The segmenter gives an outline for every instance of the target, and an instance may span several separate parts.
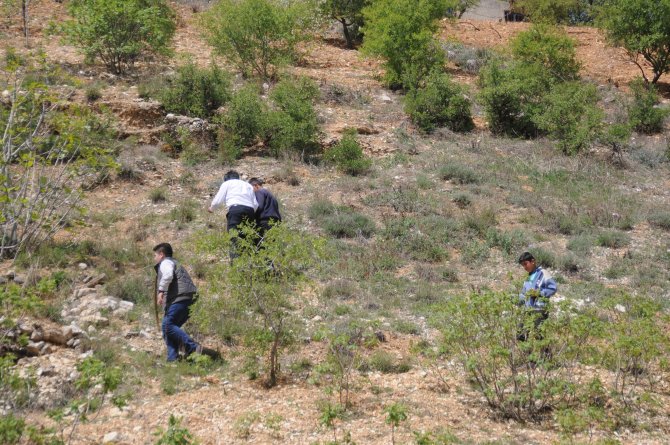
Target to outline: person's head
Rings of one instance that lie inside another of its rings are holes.
[[[253,186],[254,191],[257,191],[261,189],[263,185],[263,181],[261,179],[257,178],[254,177],[249,180],[249,184]]]
[[[173,253],[172,246],[168,243],[160,243],[153,248],[155,262],[158,263],[164,259],[168,257],[172,257]]]
[[[531,273],[536,269],[536,261],[533,255],[529,252],[525,252],[518,258],[518,263],[523,267],[526,272]]]
[[[224,176],[224,182],[229,180],[236,179],[240,179],[240,176],[238,172],[234,170],[229,170]]]

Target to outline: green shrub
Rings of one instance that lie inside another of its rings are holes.
[[[155,445],[196,445],[198,442],[187,428],[181,426],[181,419],[176,417],[171,413],[168,422],[168,429],[164,432],[161,428],[154,434],[159,437]]]
[[[563,82],[577,80],[580,66],[576,58],[574,41],[559,29],[543,25],[533,25],[529,30],[519,33],[511,43],[512,52],[516,60],[526,65],[537,64],[542,66],[553,80]]]
[[[99,100],[102,96],[101,85],[98,83],[92,83],[87,86],[85,90],[85,94],[87,101],[92,102]]]
[[[231,97],[231,82],[229,76],[212,63],[208,69],[199,68],[192,61],[182,66],[178,67],[174,76],[166,78],[165,85],[158,97],[168,112],[199,118],[207,118],[213,115],[219,107],[226,104]]]
[[[631,101],[628,107],[628,118],[630,123],[635,130],[641,133],[650,134],[658,133],[662,131],[665,118],[670,114],[670,109],[666,107],[659,107],[660,97],[656,88],[654,85],[647,85],[643,80],[639,78],[630,83],[631,93]]]
[[[551,137],[557,140],[559,148],[566,154],[575,154],[587,148],[592,141],[596,139],[604,113],[595,105],[598,100],[598,94],[595,86],[583,84],[578,82],[568,82],[555,85],[543,100],[542,110],[533,117],[536,126]]]
[[[438,70],[434,70],[430,73],[421,87],[410,90],[405,99],[405,111],[413,122],[423,130],[429,132],[438,127],[446,127],[454,131],[469,131],[473,129],[474,125],[471,114],[471,105],[469,100],[465,95],[464,89],[456,83],[452,82],[448,75]]]
[[[384,373],[403,373],[408,371],[408,363],[405,361],[396,362],[394,355],[389,352],[382,350],[377,350],[368,358],[368,366],[372,369]]]
[[[596,239],[596,242],[598,246],[616,249],[621,248],[627,246],[630,242],[630,236],[623,232],[617,231],[604,231],[599,234]]]
[[[225,57],[236,65],[246,75],[255,74],[266,80],[275,77],[277,68],[296,59],[295,45],[308,37],[309,27],[306,11],[307,3],[295,2],[286,4],[274,2],[270,0],[221,0],[205,13],[202,22],[207,40],[217,53]]]
[[[11,445],[18,444],[23,434],[25,427],[25,422],[23,419],[15,417],[11,412],[7,415],[0,417],[0,443]]]
[[[503,134],[516,137],[533,137],[538,134],[538,130],[532,118],[541,110],[542,98],[549,89],[553,81],[544,67],[538,64],[524,64],[516,62],[511,62],[506,66],[500,61],[494,59],[481,70],[478,82],[480,86],[480,100],[484,108],[491,131],[496,134]]]
[[[122,73],[141,57],[147,54],[170,54],[169,47],[176,29],[176,15],[167,2],[163,0],[76,0],[68,3],[68,10],[73,19],[64,23],[63,28],[68,42],[78,47],[90,62],[98,58],[116,74]]]
[[[167,199],[167,188],[163,186],[152,189],[149,194],[149,197],[152,202],[152,203],[156,203],[165,202]]]
[[[478,183],[480,179],[478,174],[473,169],[461,164],[448,164],[440,168],[438,175],[442,180],[450,180],[458,184],[474,184]]]
[[[314,153],[320,147],[319,138],[319,130],[316,113],[314,109],[314,102],[319,94],[318,86],[310,79],[306,77],[286,78],[277,83],[269,94],[274,106],[267,116],[264,136],[267,145],[276,157],[282,154],[297,153],[301,155]]]
[[[225,161],[231,161],[239,158],[242,148],[252,145],[259,140],[264,130],[267,107],[258,94],[256,87],[250,84],[235,93],[227,106],[226,113],[217,120],[220,126],[217,138],[221,154]]]
[[[452,198],[452,202],[454,202],[459,208],[463,209],[470,206],[472,203],[472,198],[470,194],[466,193],[458,193]]]
[[[318,199],[310,205],[308,212],[309,218],[319,221],[322,221],[324,217],[333,215],[336,211],[336,207],[333,203],[326,199]]]
[[[507,232],[494,229],[489,229],[486,234],[487,243],[489,247],[498,247],[504,254],[515,256],[523,247],[528,245],[529,241],[528,237],[524,231],[517,229]]]
[[[375,232],[375,226],[374,222],[364,215],[343,208],[339,210],[334,214],[326,218],[323,224],[325,231],[332,236],[339,238],[352,238],[358,236],[362,236],[366,238],[370,237]]]
[[[670,231],[670,211],[658,211],[651,214],[648,218],[649,223],[666,231]]]
[[[362,35],[360,29],[364,22],[362,11],[367,4],[367,0],[327,0],[322,3],[321,10],[322,14],[327,18],[336,20],[342,24],[344,34],[348,48],[353,50],[355,42],[360,42]]]
[[[529,250],[531,254],[535,257],[537,264],[543,267],[554,268],[558,266],[557,258],[555,253],[543,248],[537,247]]]
[[[579,0],[520,0],[514,5],[522,9],[524,13],[533,23],[568,24],[573,24],[582,21],[589,21],[589,10],[592,3]]]
[[[363,30],[365,37],[362,48],[364,52],[384,58],[384,83],[391,88],[410,88],[418,86],[419,82],[430,73],[433,68],[442,66],[444,59],[444,53],[433,36],[437,28],[437,21],[445,14],[447,2],[443,0],[382,0],[373,2],[363,10],[365,25]]]
[[[537,326],[533,315],[517,305],[518,295],[475,293],[468,296],[455,298],[432,308],[431,323],[442,331],[443,336],[442,349],[448,358],[454,358],[461,363],[468,379],[486,400],[489,406],[501,415],[519,420],[541,419],[547,406],[575,407],[578,378],[573,372],[574,366],[593,353],[588,341],[600,335],[602,328],[594,311],[577,311],[568,303],[561,305],[560,311],[555,311],[550,318]],[[520,341],[520,331],[525,332],[524,341]]]
[[[351,130],[346,132],[342,139],[327,151],[324,156],[326,160],[336,165],[338,169],[347,174],[354,176],[365,174],[370,168],[373,162],[363,152],[361,147],[356,138],[356,130]]]
[[[444,261],[449,257],[448,253],[442,244],[436,240],[424,234],[416,232],[413,232],[405,237],[398,240],[398,248],[403,252],[407,253],[410,259],[417,261],[438,262]]]
[[[152,288],[151,284],[151,279],[146,276],[126,274],[115,281],[106,286],[106,292],[121,299],[132,302],[136,304],[141,303],[147,303],[151,300],[150,291]]]

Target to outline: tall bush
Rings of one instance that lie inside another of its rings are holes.
[[[444,64],[444,53],[433,36],[437,29],[438,19],[446,13],[448,4],[447,0],[378,0],[363,10],[365,21],[364,31],[365,37],[362,49],[366,53],[382,57],[384,61],[385,74],[384,83],[391,88],[412,88],[435,67]]]
[[[446,73],[436,70],[427,77],[424,86],[410,91],[405,98],[405,111],[413,122],[423,130],[429,132],[438,127],[446,127],[455,131],[468,131],[474,128],[470,107],[470,102],[465,95],[463,88],[453,82]]]
[[[544,98],[541,109],[533,118],[538,128],[557,141],[559,148],[566,154],[575,154],[584,149],[598,136],[604,114],[602,110],[596,105],[599,97],[595,86],[574,82],[556,84]]]
[[[231,98],[231,84],[229,76],[215,65],[213,64],[207,69],[201,69],[191,62],[178,68],[176,75],[167,79],[165,87],[159,94],[159,98],[167,111],[192,117],[207,118],[214,114],[214,112]]]
[[[67,41],[80,49],[89,61],[99,59],[111,70],[117,74],[123,73],[143,56],[153,54],[165,55],[170,53],[170,45],[176,29],[176,15],[165,0],[73,0],[67,7],[74,20],[65,21],[63,28]]]
[[[206,39],[216,52],[236,64],[245,75],[255,74],[264,79],[270,79],[276,75],[278,67],[293,61],[296,57],[296,44],[308,36],[309,25],[305,12],[305,3],[297,2],[283,3],[270,0],[219,0],[203,17],[203,25]]]
[[[235,93],[227,107],[226,113],[219,118],[220,129],[218,135],[219,147],[224,160],[230,161],[238,158],[243,147],[249,146],[256,142],[264,130],[267,108],[266,104],[259,97],[256,86],[248,85]]]
[[[580,65],[577,60],[573,40],[556,28],[543,25],[534,25],[528,30],[520,33],[511,43],[512,52],[515,59],[524,64],[538,64],[544,67],[554,81],[569,81],[577,79]]]

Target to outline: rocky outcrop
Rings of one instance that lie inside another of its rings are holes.
[[[83,285],[75,289],[72,295],[68,300],[66,306],[61,312],[61,316],[68,322],[72,322],[81,327],[87,329],[91,326],[95,326],[100,327],[109,325],[109,316],[121,317],[127,314],[134,307],[134,303],[112,296],[105,296],[102,286],[106,279],[104,274],[85,277]]]

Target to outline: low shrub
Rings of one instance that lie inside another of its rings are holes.
[[[352,238],[358,236],[362,236],[366,238],[370,237],[375,232],[375,223],[366,216],[343,208],[337,210],[334,214],[327,217],[323,222],[323,226],[327,233],[338,238]]]
[[[447,164],[440,168],[437,175],[443,180],[450,180],[458,184],[477,184],[480,180],[479,175],[472,169],[466,166],[459,164]]]
[[[492,55],[491,49],[483,48],[475,48],[464,46],[462,43],[448,42],[443,45],[448,60],[452,62],[462,70],[469,74],[478,74],[479,70],[491,59]]]
[[[630,83],[631,93],[631,100],[628,106],[628,118],[633,128],[640,133],[652,134],[661,132],[665,118],[670,114],[670,108],[664,107],[659,107],[660,97],[655,86],[646,84],[643,79],[639,78]]]
[[[557,258],[555,253],[543,248],[537,247],[529,250],[535,258],[537,264],[543,267],[552,268],[556,268],[558,265]]]
[[[85,90],[85,95],[88,102],[94,102],[102,98],[102,86],[98,83],[95,82],[88,85]]]
[[[648,220],[650,224],[657,227],[670,232],[670,211],[658,211],[649,215]]]
[[[188,199],[183,201],[176,207],[171,210],[170,214],[170,218],[178,224],[176,225],[180,228],[189,223],[195,220],[197,213],[198,203],[192,200]]]
[[[498,247],[504,254],[514,256],[524,247],[529,244],[529,239],[524,231],[517,229],[507,232],[494,229],[489,229],[486,234],[486,240],[489,247]]]
[[[171,414],[168,420],[168,429],[164,431],[160,429],[156,432],[157,440],[156,445],[195,445],[198,443],[189,430],[181,425],[181,419],[176,417],[172,414]]]
[[[472,203],[472,196],[466,193],[458,193],[452,198],[452,202],[454,202],[459,208],[463,209],[470,206]]]
[[[377,350],[368,358],[367,365],[372,369],[384,373],[403,373],[408,371],[411,369],[411,365],[405,360],[397,361],[393,354],[383,350]]]
[[[373,161],[367,157],[363,152],[361,147],[356,138],[356,130],[351,130],[346,132],[342,139],[324,154],[324,158],[329,162],[333,163],[340,171],[353,176],[364,174],[369,171]]]
[[[471,112],[471,105],[462,87],[452,81],[446,73],[435,69],[426,79],[420,88],[412,89],[405,98],[405,111],[413,122],[424,131],[429,132],[438,127],[445,127],[455,131],[471,131],[474,127]]]
[[[598,246],[616,249],[628,246],[630,242],[630,236],[623,232],[617,231],[603,231],[598,235],[596,239],[596,243]]]
[[[209,68],[199,68],[192,61],[182,66],[178,67],[174,76],[165,78],[165,86],[160,92],[158,98],[168,112],[199,118],[207,118],[213,115],[217,109],[230,100],[231,96],[231,83],[229,75],[224,72],[212,63]]]
[[[159,187],[152,189],[149,194],[149,197],[152,203],[157,204],[155,203],[165,202],[167,199],[167,188],[165,187]]]

